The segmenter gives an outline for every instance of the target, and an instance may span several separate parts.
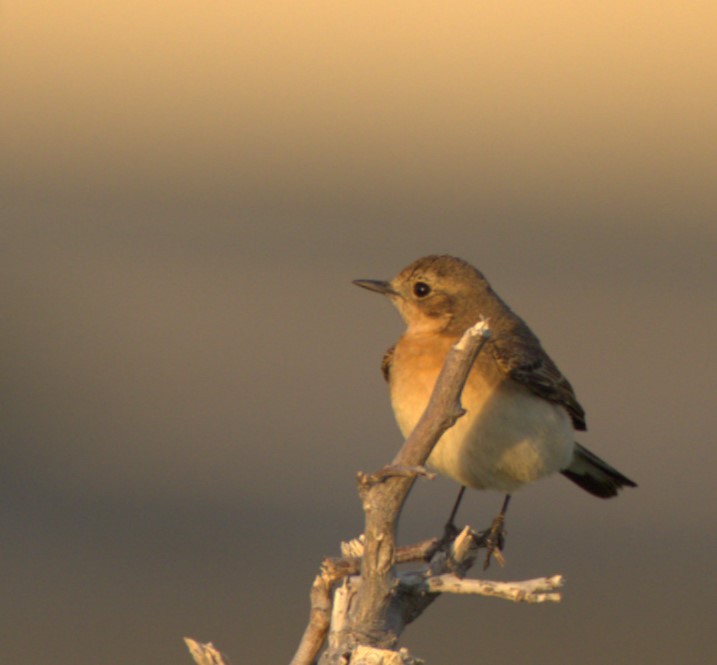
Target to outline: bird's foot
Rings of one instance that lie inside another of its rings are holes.
[[[427,552],[425,556],[425,561],[430,561],[435,554],[440,551],[448,552],[452,542],[456,539],[460,532],[460,530],[451,520],[445,524],[443,534],[440,539],[434,541],[434,545]]]
[[[507,533],[504,528],[505,516],[502,512],[495,517],[490,528],[481,533],[481,538],[486,550],[486,555],[483,566],[483,570],[487,570],[493,557],[501,567],[505,565],[505,559],[503,554],[503,550],[505,545],[505,537]]]
[[[441,543],[447,545],[451,543],[457,537],[461,530],[451,521],[445,523],[443,535],[441,539]]]

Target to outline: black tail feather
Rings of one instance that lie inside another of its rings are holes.
[[[588,492],[600,498],[608,498],[616,496],[622,487],[637,487],[637,484],[582,446],[576,442],[573,462],[561,473],[567,478]]]

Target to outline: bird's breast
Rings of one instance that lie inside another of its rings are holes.
[[[462,395],[462,404],[467,413],[443,435],[430,456],[428,464],[438,471],[462,484],[479,489],[488,488],[509,492],[526,483],[566,467],[573,457],[573,432],[569,417],[564,408],[537,396],[501,373],[486,352],[471,370]],[[396,345],[390,375],[391,400],[398,424],[405,438],[410,434],[425,410],[446,356],[454,340],[435,336],[424,337],[403,337]]]
[[[427,405],[439,374],[451,345],[451,340],[433,335],[405,335],[396,344],[390,370],[390,391],[393,409],[401,432],[407,437],[416,425]]]

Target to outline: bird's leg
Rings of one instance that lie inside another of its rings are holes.
[[[464,494],[466,487],[462,485],[447,521],[444,527],[444,534],[443,539],[445,542],[449,542],[451,538],[455,537],[457,532],[457,528],[454,522],[455,518]]]
[[[505,532],[504,528],[505,516],[511,498],[511,494],[506,494],[503,504],[499,513],[494,519],[490,528],[484,534],[486,550],[486,557],[484,562],[483,569],[486,570],[490,564],[491,557],[495,558],[501,566],[504,565],[504,558],[502,553],[505,543]]]
[[[434,547],[429,550],[425,558],[429,562],[435,553],[441,550],[447,550],[450,543],[455,539],[458,534],[458,530],[454,523],[455,518],[466,487],[462,485],[448,519],[444,527],[444,533],[440,540],[437,540]]]

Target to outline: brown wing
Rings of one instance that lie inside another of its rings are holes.
[[[385,353],[382,359],[381,366],[381,371],[384,378],[388,383],[390,376],[390,371],[394,353],[395,346],[391,346]]]
[[[537,395],[549,401],[561,404],[568,412],[576,430],[587,430],[584,410],[577,400],[572,386],[545,352],[534,334],[524,324],[511,334],[497,336],[491,346],[492,354],[502,371],[515,381],[525,386]]]

